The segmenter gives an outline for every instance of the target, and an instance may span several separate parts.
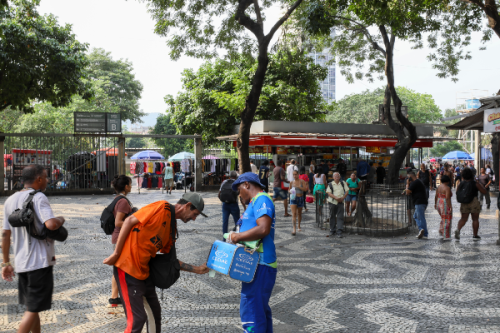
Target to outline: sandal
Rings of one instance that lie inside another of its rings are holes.
[[[296,236],[296,233],[294,232],[291,233],[292,236]]]
[[[288,214],[285,214],[284,217],[290,217],[292,215]]]
[[[297,229],[299,230],[297,231],[302,232],[302,229],[300,228]]]

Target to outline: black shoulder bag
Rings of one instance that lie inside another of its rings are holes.
[[[174,240],[169,253],[163,254],[157,254],[153,259],[152,257],[149,263],[150,273],[149,277],[157,288],[164,289],[170,288],[180,277],[180,265],[176,255],[175,241],[178,237],[174,206],[169,204],[171,215],[171,233],[170,237]]]
[[[35,190],[28,195],[28,197],[23,204],[22,209],[17,209],[9,215],[8,220],[11,226],[15,228],[21,227],[25,227],[29,235],[34,238],[40,240],[44,240],[47,238],[62,242],[66,240],[68,236],[67,230],[62,226],[55,230],[50,230],[44,225],[42,231],[38,233],[34,224],[34,218],[36,213],[34,209],[32,201],[34,197],[37,193],[42,192],[39,190]],[[29,244],[31,244],[31,237],[29,240]]]

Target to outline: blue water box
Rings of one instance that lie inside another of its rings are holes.
[[[217,240],[212,246],[207,262],[207,267],[232,278],[247,283],[252,282],[259,262],[259,253],[256,251],[252,253],[248,249]]]

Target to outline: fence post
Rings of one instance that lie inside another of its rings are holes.
[[[202,187],[202,164],[201,166],[202,158],[202,142],[201,138],[195,138],[194,141],[195,145],[194,143],[195,163],[196,163],[195,170],[195,191],[201,191]]]
[[[0,170],[0,182],[1,186],[0,191],[0,195],[4,195],[5,185],[4,186],[5,179],[4,174],[5,176],[4,159],[4,142],[5,138],[6,137],[2,136],[0,138],[0,159],[1,163]]]
[[[118,175],[122,175],[126,174],[126,170],[125,153],[125,138],[121,136],[118,139]]]

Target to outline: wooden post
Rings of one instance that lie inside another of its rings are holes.
[[[476,132],[474,143],[475,156],[474,157],[475,159],[474,164],[475,168],[477,171],[477,175],[478,177],[480,173],[481,163],[480,147],[481,137],[481,131],[479,130],[474,131]]]
[[[201,191],[202,189],[202,142],[201,138],[195,138],[194,141],[195,165],[195,185],[194,187],[196,192]]]

